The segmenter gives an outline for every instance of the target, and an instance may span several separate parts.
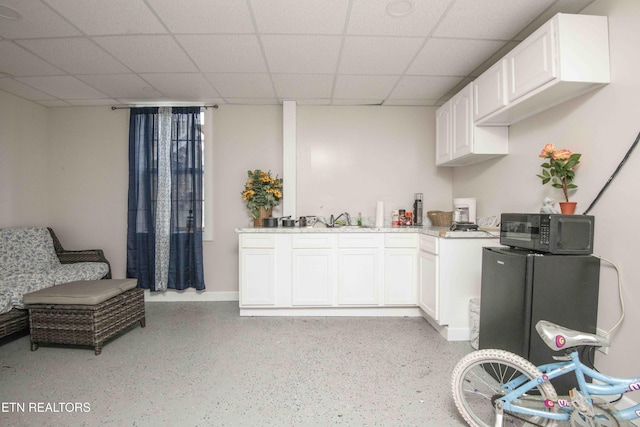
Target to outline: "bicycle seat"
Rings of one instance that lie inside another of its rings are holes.
[[[592,334],[585,333],[573,330],[560,326],[548,321],[542,320],[536,324],[536,329],[539,334],[547,346],[553,350],[558,351],[569,348],[586,345],[586,346],[609,347],[609,341],[608,337],[603,337]]]

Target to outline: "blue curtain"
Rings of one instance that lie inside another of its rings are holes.
[[[129,149],[129,182],[127,250],[127,277],[138,278],[138,287],[156,291],[168,288],[180,290],[188,288],[205,289],[202,251],[203,199],[203,153],[200,117],[200,107],[171,108],[169,147],[164,147],[160,123],[162,111],[157,108],[132,108],[130,114]],[[168,267],[158,261],[158,252],[162,251],[161,231],[156,232],[158,211],[165,205],[170,207],[170,225]],[[170,162],[170,201],[158,200],[159,164]],[[166,277],[166,283],[158,283],[158,277]],[[157,159],[164,152],[170,159]],[[159,272],[158,269],[168,269],[168,271]]]

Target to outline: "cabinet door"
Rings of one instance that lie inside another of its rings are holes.
[[[506,65],[506,61],[502,60],[495,64],[475,80],[473,84],[473,89],[474,121],[484,117],[503,107],[507,104],[505,92],[506,80],[505,69]]]
[[[444,163],[451,160],[451,105],[449,101],[436,111],[436,165]]]
[[[452,125],[451,130],[452,150],[451,154],[454,159],[473,152],[473,132],[472,107],[473,89],[471,83],[451,99],[451,121]]]
[[[275,261],[274,254],[274,249],[254,248],[241,248],[240,267],[240,306],[267,305],[274,305],[274,300],[275,279],[274,270]]]
[[[297,306],[305,305],[310,306],[323,306],[332,305],[334,300],[334,253],[333,249],[294,249],[292,252],[293,273],[292,278],[292,305]]]
[[[419,254],[420,272],[420,287],[419,304],[426,314],[438,322],[440,318],[439,295],[439,288],[438,256],[421,250]]]
[[[380,250],[376,248],[360,248],[356,249],[339,249],[339,277],[338,282],[339,300],[339,304],[346,305],[378,305],[378,293],[380,286],[381,275],[380,270]]]
[[[404,248],[406,249],[386,249],[385,254],[384,273],[385,277],[384,284],[384,305],[413,305],[417,304],[418,274],[418,257],[416,249]]]
[[[508,102],[514,101],[555,78],[557,74],[556,70],[555,51],[554,28],[551,23],[547,23],[522,42],[506,56],[508,75]]]

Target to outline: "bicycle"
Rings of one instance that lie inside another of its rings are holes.
[[[606,347],[610,344],[608,338],[572,330],[543,320],[536,323],[536,329],[547,346],[556,351],[566,351],[564,356],[554,356],[556,362],[537,366],[520,356],[504,350],[488,349],[475,351],[465,356],[454,369],[452,379],[452,388],[455,405],[465,420],[472,427],[527,426],[615,427],[629,425],[628,421],[640,418],[640,404],[621,410],[616,409],[611,402],[600,396],[621,395],[625,393],[640,390],[640,378],[618,378],[603,374],[582,363],[577,349],[582,346]],[[550,380],[574,372],[578,387],[570,390],[569,396],[559,397]],[[587,382],[588,376],[597,383]]]

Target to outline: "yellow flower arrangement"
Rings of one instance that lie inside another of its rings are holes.
[[[245,188],[242,192],[242,196],[253,218],[259,218],[259,207],[270,209],[278,205],[282,195],[282,186],[283,180],[277,177],[273,178],[270,171],[266,172],[259,170],[248,171],[248,178],[245,184]]]

